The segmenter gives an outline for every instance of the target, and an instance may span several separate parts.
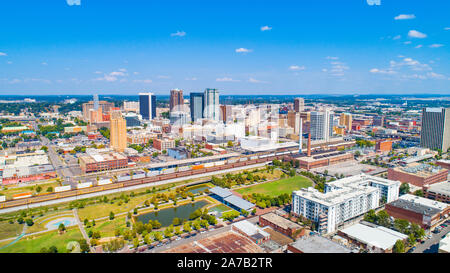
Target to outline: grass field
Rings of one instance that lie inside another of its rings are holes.
[[[48,183],[42,183],[28,186],[20,187],[16,186],[18,185],[13,185],[5,186],[0,190],[0,194],[6,195],[6,199],[11,199],[14,194],[22,193],[27,192],[31,192],[36,193],[36,189],[39,185],[42,189],[40,193],[45,193],[48,187],[52,187],[53,189],[58,186],[59,186],[59,183],[55,182],[46,182]]]
[[[17,236],[21,234],[23,230],[23,224],[18,224],[16,220],[13,224],[11,224],[7,221],[3,221],[1,222],[0,223],[0,239],[4,239],[13,237]]]
[[[86,228],[86,232],[88,232],[88,230],[99,231],[101,235],[102,238],[107,237],[114,237],[115,235],[115,230],[118,228],[122,230],[122,229],[126,228],[126,226],[125,217],[118,217],[111,221],[110,220],[106,220],[101,222],[97,222],[95,226],[90,228]]]
[[[307,187],[312,186],[312,182],[308,178],[301,176],[292,177],[271,182],[263,183],[248,187],[239,189],[235,191],[243,195],[255,193],[265,194],[271,196],[277,196],[286,193],[291,194],[292,191]]]
[[[22,238],[17,242],[3,249],[0,249],[0,253],[39,253],[41,249],[45,247],[48,248],[51,246],[56,246],[59,253],[63,253],[67,252],[66,248],[67,244],[71,241],[76,241],[83,238],[81,233],[76,226],[73,228],[69,228],[63,235],[59,235],[57,231],[52,231],[47,233],[41,234],[34,236],[30,236]]]

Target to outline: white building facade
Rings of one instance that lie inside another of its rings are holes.
[[[400,181],[393,181],[363,174],[358,175],[342,179],[326,184],[325,191],[322,193],[312,187],[293,192],[292,197],[292,212],[296,215],[301,215],[314,222],[318,223],[318,228],[320,233],[330,233],[336,231],[339,225],[346,221],[362,215],[368,211],[380,207],[380,201],[388,200],[390,202],[398,199],[398,194],[400,185]]]

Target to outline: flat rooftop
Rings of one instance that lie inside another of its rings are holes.
[[[445,210],[449,205],[445,203],[429,199],[413,195],[410,194],[407,194],[400,196],[399,199],[406,200],[411,202],[420,204],[426,206],[431,207],[437,209],[441,211]]]
[[[270,213],[262,215],[259,217],[275,224],[280,227],[284,229],[290,229],[288,228],[295,229],[299,229],[302,227],[301,226],[280,216],[275,214],[276,213]]]
[[[448,181],[443,181],[445,182],[436,183],[429,185],[428,191],[436,193],[443,195],[450,196],[450,182]]]
[[[441,210],[427,206],[417,203],[402,199],[399,199],[389,203],[389,205],[406,210],[431,217],[441,212]]]
[[[341,245],[331,240],[321,236],[313,235],[315,236],[305,236],[299,239],[290,245],[304,253],[352,253],[351,249]]]
[[[384,250],[391,249],[397,240],[403,240],[409,237],[408,236],[399,232],[379,226],[377,227],[371,227],[358,223],[342,230],[341,231],[349,237],[365,244],[369,246],[374,246]]]
[[[400,172],[425,178],[444,172],[448,172],[448,170],[438,166],[434,166],[427,164],[413,163],[403,167],[398,167],[394,168],[394,170]]]
[[[246,237],[235,232],[231,231],[226,232],[222,233],[205,238],[178,246],[165,251],[165,253],[264,253],[263,249]]]

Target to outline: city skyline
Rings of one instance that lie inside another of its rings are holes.
[[[450,4],[440,1],[429,1],[425,4],[418,1],[382,1],[381,5],[369,5],[363,0],[347,3],[318,0],[314,3],[286,3],[281,5],[263,1],[258,5],[248,2],[200,2],[142,3],[135,1],[95,2],[61,0],[56,3],[29,3],[25,6],[17,3],[4,3],[0,23],[10,26],[1,30],[0,34],[8,39],[0,42],[0,94],[47,95],[77,94],[84,95],[95,93],[131,95],[141,92],[151,92],[157,95],[168,94],[171,89],[180,88],[186,93],[201,92],[207,88],[216,88],[224,95],[244,94],[248,95],[297,94],[416,94],[424,93],[449,94],[450,65],[444,61],[450,57],[448,47],[450,28],[446,12]],[[433,8],[439,3],[440,9]],[[216,13],[217,8],[224,12]]]

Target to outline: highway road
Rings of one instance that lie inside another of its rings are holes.
[[[67,202],[94,197],[134,190],[138,189],[151,187],[183,181],[193,179],[215,175],[237,171],[254,168],[263,167],[271,162],[266,162],[262,163],[235,168],[212,172],[182,177],[150,183],[143,184],[117,189],[109,190],[86,194],[81,195],[77,196],[64,198],[42,202],[8,208],[0,209],[0,214],[5,213],[26,209],[50,205]]]

